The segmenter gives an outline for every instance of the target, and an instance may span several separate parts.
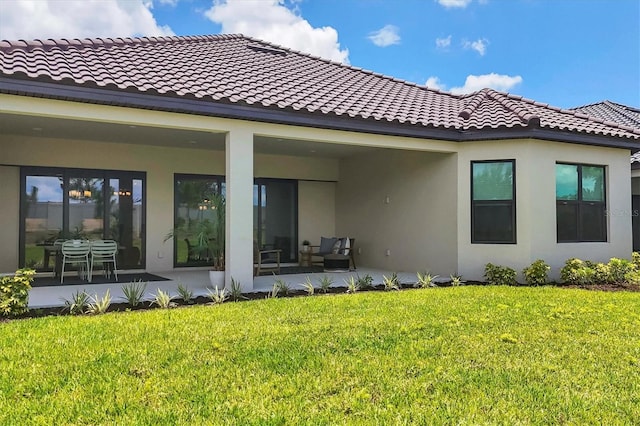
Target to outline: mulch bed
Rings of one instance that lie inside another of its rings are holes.
[[[640,292],[640,285],[624,284],[573,285],[552,283],[555,287],[570,289],[580,289],[596,291],[617,291]],[[53,307],[51,308],[40,308],[32,309],[21,315],[10,318],[0,317],[0,322],[16,319],[39,318],[39,317],[69,315],[68,309],[58,307]],[[154,309],[160,309],[157,305],[150,301],[145,301],[134,307],[131,306],[127,303],[112,303],[107,312],[119,312],[134,311]],[[204,296],[198,296],[187,303],[180,299],[173,299],[174,308],[211,304],[211,298]],[[238,301],[256,300],[270,298],[270,292],[253,292],[244,294]],[[322,295],[339,294],[348,292],[346,287],[331,287],[325,294],[316,289],[316,295]],[[278,296],[281,297],[301,297],[309,295],[305,290],[290,290],[287,296]],[[360,289],[359,292],[372,291],[384,291],[384,285],[377,285],[364,289]],[[487,286],[487,283],[472,281],[468,281],[464,285],[474,285]],[[413,284],[403,284],[401,289],[414,289]],[[448,287],[452,285],[448,282],[446,283],[438,283],[436,287]],[[229,299],[224,303],[229,303],[233,300]]]

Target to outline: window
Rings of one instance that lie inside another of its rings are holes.
[[[471,161],[471,213],[472,243],[516,243],[515,202],[515,160],[494,160],[490,161]]]
[[[38,271],[53,271],[54,261],[47,250],[57,239],[79,238],[94,239],[115,239],[118,243],[118,267],[124,269],[137,269],[145,267],[144,237],[145,233],[144,172],[136,172],[61,168],[23,167],[21,171],[21,195],[20,264],[29,267],[34,267]]]
[[[557,225],[557,242],[602,242],[607,240],[606,222],[605,170],[604,166],[556,163],[556,203]]]

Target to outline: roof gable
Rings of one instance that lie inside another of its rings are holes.
[[[0,76],[10,80],[42,81],[60,85],[104,89],[230,105],[243,105],[257,108],[335,117],[350,120],[367,120],[375,123],[448,130],[458,133],[502,129],[546,129],[554,131],[630,139],[640,139],[640,129],[610,122],[574,111],[556,108],[519,97],[489,89],[467,95],[454,95],[368,71],[323,59],[241,35],[218,35],[214,36],[130,38],[69,40],[0,41]]]

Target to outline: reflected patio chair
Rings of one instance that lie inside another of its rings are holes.
[[[81,278],[85,272],[85,274],[90,271],[89,264],[89,255],[91,246],[88,240],[68,240],[63,242],[61,247],[62,255],[61,285],[63,283],[64,277],[65,265],[70,264],[76,264],[80,265],[80,272]],[[90,283],[91,276],[88,274],[88,279]]]
[[[106,275],[109,273],[108,265],[113,263],[113,269],[111,270],[113,273],[117,282],[118,279],[117,274],[116,255],[118,250],[118,245],[116,241],[112,240],[96,240],[91,242],[91,265],[89,271],[89,281],[90,283],[95,263],[102,263]]]
[[[280,273],[281,254],[282,250],[278,249],[264,250],[260,250],[258,244],[254,240],[254,276],[258,276],[265,272]]]

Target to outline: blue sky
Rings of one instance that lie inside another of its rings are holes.
[[[464,93],[490,87],[561,107],[572,107],[608,100],[640,108],[640,0],[220,0],[100,0],[96,1],[46,0],[0,0],[0,39],[13,39],[108,37],[147,35],[194,35],[239,32],[292,48],[420,84],[457,93]]]

